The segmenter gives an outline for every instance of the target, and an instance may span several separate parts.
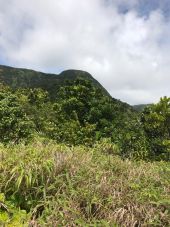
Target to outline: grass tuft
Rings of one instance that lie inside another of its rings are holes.
[[[151,162],[123,160],[117,155],[116,146],[102,145],[98,144],[92,148],[88,148],[83,146],[73,147],[69,147],[49,141],[36,141],[29,145],[19,145],[6,147],[0,146],[0,189],[1,195],[5,195],[7,201],[11,203],[17,209],[26,210],[29,215],[27,221],[31,226],[170,226],[170,163],[166,162]],[[6,205],[4,200],[0,204]]]

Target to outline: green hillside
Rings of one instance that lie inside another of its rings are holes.
[[[94,142],[98,141],[104,138],[109,138],[111,142],[118,146],[122,157],[165,159],[169,159],[169,136],[170,132],[169,123],[169,98],[163,97],[158,104],[146,106],[142,112],[135,111],[133,107],[114,98],[112,98],[103,86],[88,73],[80,70],[67,70],[58,75],[44,73],[26,69],[20,69],[4,66],[0,66],[0,81],[1,85],[0,102],[1,106],[0,113],[0,128],[1,132],[0,139],[3,143],[14,142],[18,142],[23,139],[30,137],[37,133],[41,136],[53,139],[58,142],[65,143],[68,145],[74,145],[85,144],[91,147]]]
[[[137,104],[139,105],[134,105],[133,108],[137,111],[142,112],[145,108],[146,107],[147,107],[152,104]]]
[[[78,78],[82,78],[82,79],[91,81],[95,86],[101,88],[104,94],[110,96],[106,89],[102,87],[103,86],[88,73],[84,71],[78,70],[67,70],[57,75],[58,74],[49,74],[32,70],[26,69],[17,68],[5,66],[0,65],[0,82],[5,84],[9,86],[14,89],[21,88],[41,88],[48,91],[51,96],[55,97],[56,93],[59,88],[65,84],[70,80],[75,80]]]
[[[130,145],[135,138],[133,129],[136,131],[135,134],[141,138],[143,133],[138,118],[138,113],[134,111],[131,106],[116,99],[112,98],[102,85],[92,77],[89,73],[78,70],[67,70],[58,75],[41,73],[31,70],[0,66],[0,79],[1,83],[10,87],[12,93],[16,95],[15,99],[19,102],[23,111],[30,120],[32,121],[35,131],[58,141],[59,142],[64,142],[68,144],[77,144],[85,142],[89,144],[104,137],[111,138],[118,143],[121,147],[123,154],[129,143],[129,152],[140,146],[135,142],[131,145]],[[7,141],[9,132],[5,131],[6,127],[5,125],[4,132],[8,134],[3,138]],[[143,144],[145,139],[144,138],[140,140]],[[131,132],[128,131],[131,127]]]

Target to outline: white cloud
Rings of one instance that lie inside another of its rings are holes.
[[[89,72],[106,87],[113,97],[119,98],[132,104],[157,101],[160,96],[165,95],[170,95],[170,34],[169,30],[170,22],[166,21],[160,10],[150,12],[149,17],[139,17],[139,15],[133,7],[126,14],[122,14],[116,9],[120,1],[114,0],[108,0],[109,4],[103,4],[105,0],[88,0],[84,1],[76,0],[28,0],[10,0],[6,1],[0,0],[0,46],[1,56],[8,60],[8,63],[16,66],[32,68],[37,70],[54,71],[57,73],[59,69],[65,69],[72,68],[85,70]],[[137,0],[130,0],[129,6],[137,5]],[[121,0],[121,4],[125,4],[125,0]]]

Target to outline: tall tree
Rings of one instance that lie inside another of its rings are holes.
[[[5,143],[10,141],[11,142],[18,142],[22,139],[24,139],[28,138],[31,134],[33,128],[33,124],[26,115],[21,106],[16,95],[11,93],[8,89],[4,87],[3,89],[1,86],[0,97],[0,141]]]
[[[150,153],[151,157],[158,159],[162,158],[170,160],[170,98],[166,97],[164,97],[160,99],[160,101],[156,104],[154,104],[149,106],[144,109],[141,120],[142,120],[143,125],[150,147]]]

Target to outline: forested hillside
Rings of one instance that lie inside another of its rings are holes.
[[[85,145],[92,146],[94,142],[104,138],[108,138],[119,147],[120,153],[123,157],[149,158],[154,156],[157,159],[161,158],[168,159],[169,157],[169,98],[165,97],[161,99],[159,104],[146,106],[142,112],[138,113],[129,105],[111,97],[105,89],[88,73],[76,70],[63,71],[60,75],[46,74],[30,70],[11,68],[12,67],[0,66],[1,93],[1,141],[5,143],[12,142],[16,143],[23,139],[27,139],[35,134],[53,139],[58,142],[70,145],[87,144]]]
[[[137,104],[139,105],[134,105],[133,107],[135,110],[140,112],[144,110],[144,108],[150,105],[151,104]]]
[[[30,220],[32,226],[42,222],[42,225],[55,226],[55,222],[63,226],[73,226],[77,223],[82,226],[93,223],[95,227],[98,223],[104,226],[113,226],[117,224],[123,226],[145,226],[156,223],[155,226],[169,226],[170,198],[168,194],[170,150],[170,98],[162,97],[158,103],[149,105],[139,112],[129,105],[111,97],[105,89],[88,73],[76,70],[65,71],[58,75],[41,73],[36,71],[0,66],[0,158],[1,162],[0,167],[1,172],[0,181],[0,208],[0,219],[2,223],[15,221],[20,224],[23,214],[23,220]],[[9,209],[16,214],[13,220]],[[146,212],[148,205],[153,212]],[[151,168],[148,173],[143,169]],[[20,208],[24,210],[21,215]],[[114,179],[118,182],[113,184]],[[136,197],[132,198],[133,192]],[[123,169],[125,164],[127,170]],[[118,199],[114,197],[117,193]],[[117,185],[122,185],[120,189]]]
[[[58,75],[56,74],[48,74],[32,70],[26,69],[22,69],[5,66],[0,65],[0,82],[1,82],[9,86],[14,89],[21,88],[41,88],[47,91],[50,95],[50,96],[54,98],[58,89],[69,81],[71,80],[72,81],[77,79],[78,78],[83,78],[83,79],[91,81],[96,87],[101,88],[102,92],[106,95],[110,94],[102,87],[100,83],[93,78],[90,74],[84,71],[78,70],[67,70]]]

